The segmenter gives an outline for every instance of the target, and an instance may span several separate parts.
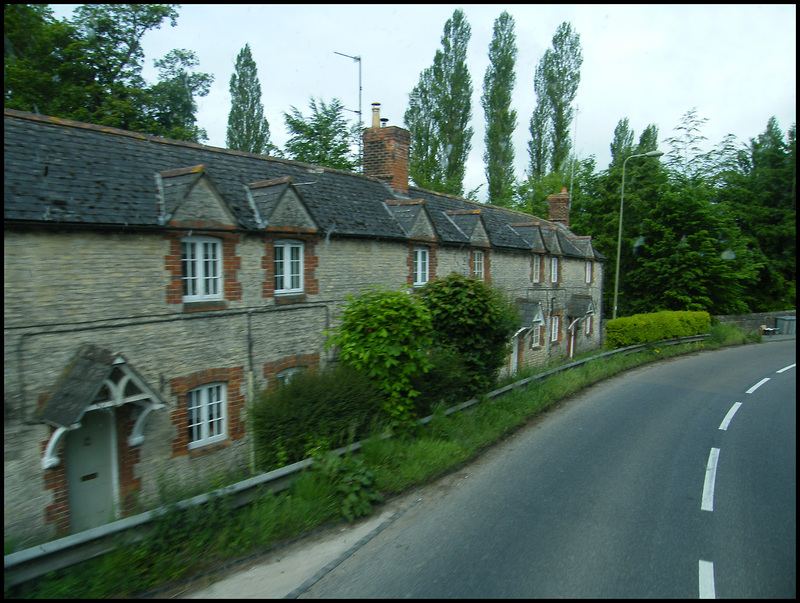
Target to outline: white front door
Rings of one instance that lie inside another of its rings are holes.
[[[115,519],[116,475],[116,441],[114,408],[86,412],[81,421],[81,427],[68,433],[65,446],[66,467],[72,532],[78,532],[107,523]]]

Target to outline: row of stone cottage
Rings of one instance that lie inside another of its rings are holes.
[[[569,194],[551,194],[549,220],[412,187],[408,183],[408,130],[380,124],[376,106],[372,127],[364,130],[364,175],[8,110],[5,114],[4,287],[4,524],[6,536],[29,541],[82,530],[134,512],[137,502],[153,501],[160,483],[197,482],[210,474],[248,464],[249,448],[244,411],[249,395],[306,367],[324,365],[332,359],[324,349],[324,331],[335,325],[345,296],[375,284],[415,287],[455,271],[503,287],[518,304],[522,326],[514,338],[507,371],[598,347],[604,258],[594,250],[591,240],[569,231]]]

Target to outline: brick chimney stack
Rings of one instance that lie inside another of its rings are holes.
[[[365,129],[363,135],[364,159],[364,175],[380,178],[387,183],[391,188],[400,193],[408,194],[408,173],[410,138],[410,131],[398,127],[380,124],[389,120],[379,118],[380,103],[373,103],[372,127]]]
[[[568,228],[569,226],[570,204],[570,196],[566,188],[567,187],[563,187],[561,192],[556,194],[552,194],[548,196],[549,214],[548,220],[554,222],[562,224]]]

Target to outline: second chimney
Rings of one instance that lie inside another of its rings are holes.
[[[548,220],[552,222],[563,224],[567,228],[569,227],[570,207],[570,196],[566,187],[563,187],[561,192],[556,194],[552,194],[548,196],[549,213]]]
[[[373,103],[372,127],[364,130],[363,137],[364,159],[364,175],[380,178],[384,181],[394,190],[405,195],[408,191],[408,172],[410,137],[410,131],[398,127],[382,125],[380,115],[380,103]]]

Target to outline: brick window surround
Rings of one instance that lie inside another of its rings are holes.
[[[548,331],[547,337],[551,344],[555,344],[561,342],[563,337],[563,332],[564,328],[563,321],[563,311],[555,311],[551,316],[551,322],[549,326]],[[553,326],[557,326],[557,339],[552,339]],[[555,324],[557,321],[557,325]]]
[[[262,283],[262,298],[275,298],[276,304],[295,303],[305,301],[308,295],[318,294],[319,288],[317,277],[318,258],[316,252],[316,247],[318,240],[317,236],[293,234],[284,236],[278,236],[270,235],[265,244],[265,254],[262,258],[261,268],[265,271]],[[292,241],[298,241],[303,243],[303,265],[302,269],[303,281],[303,288],[301,292],[285,294],[275,293],[275,245],[283,240]]]
[[[189,232],[169,232],[166,236],[169,247],[169,252],[165,259],[165,268],[168,273],[170,281],[167,287],[166,294],[167,304],[183,304],[183,312],[190,312],[223,309],[227,307],[227,302],[242,300],[242,286],[238,279],[238,272],[241,268],[241,257],[236,254],[236,247],[240,240],[240,235],[232,232],[194,230],[190,232],[194,236],[209,237],[220,240],[222,244],[222,268],[223,290],[222,301],[216,301],[184,303],[183,294],[182,245]]]
[[[192,458],[230,445],[231,441],[242,438],[245,434],[244,416],[245,398],[243,389],[245,372],[243,366],[228,368],[217,368],[199,371],[170,380],[171,390],[177,402],[171,414],[171,421],[176,430],[176,436],[173,440],[173,457],[188,454]],[[189,419],[188,402],[188,391],[211,383],[226,383],[226,411],[227,421],[226,430],[227,436],[226,441],[189,450],[188,423]]]
[[[415,285],[414,280],[415,276],[414,272],[415,262],[415,253],[417,249],[426,248],[428,252],[428,283],[438,278],[436,273],[438,262],[436,255],[436,246],[432,244],[419,245],[413,243],[409,245],[409,252],[407,258],[407,266],[408,270],[407,285],[414,287]]]
[[[548,262],[549,266],[548,271],[548,283],[551,285],[557,285],[562,282],[561,278],[562,268],[562,258],[558,256],[551,256]],[[556,269],[554,275],[553,271],[554,263]]]
[[[320,360],[320,353],[317,352],[308,354],[299,354],[287,356],[276,361],[263,363],[263,375],[267,382],[267,389],[270,390],[274,389],[278,374],[287,369],[300,367],[312,369],[319,366]]]
[[[482,252],[483,256],[483,275],[481,280],[487,283],[491,283],[490,267],[491,263],[489,250],[485,249],[472,249],[469,254],[469,270],[470,276],[476,276],[474,262],[475,256],[475,252],[478,251]]]

